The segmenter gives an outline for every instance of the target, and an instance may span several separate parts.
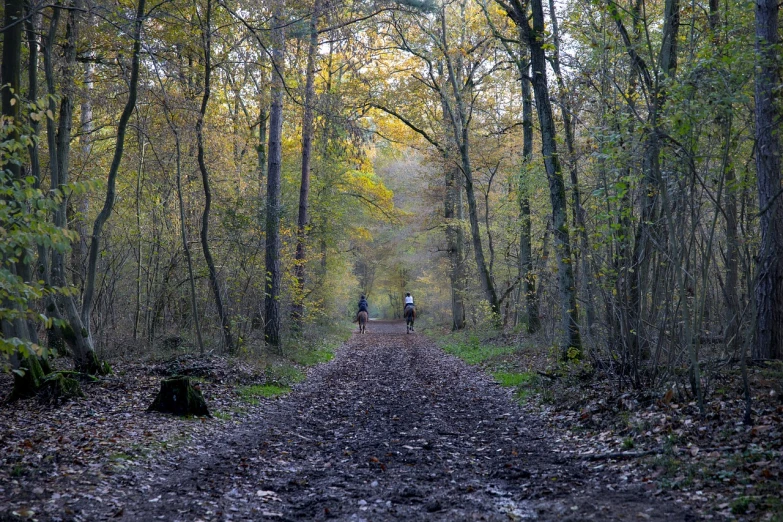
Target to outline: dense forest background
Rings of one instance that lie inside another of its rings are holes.
[[[554,358],[593,366],[615,376],[620,386],[640,388],[672,383],[677,392],[701,401],[722,368],[782,357],[783,349],[783,207],[780,155],[780,48],[775,1],[555,0],[351,1],[198,0],[192,1],[5,0],[2,63],[2,197],[0,202],[2,354],[20,395],[32,393],[49,370],[48,353],[70,354],[77,370],[95,374],[109,370],[101,361],[113,353],[138,354],[164,345],[232,354],[264,350],[278,353],[328,324],[352,318],[359,293],[369,295],[372,317],[397,317],[406,290],[415,296],[421,318],[433,327],[522,330],[553,347]]]

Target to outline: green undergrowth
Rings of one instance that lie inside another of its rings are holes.
[[[438,340],[440,345],[446,352],[456,356],[463,360],[468,364],[473,365],[492,366],[493,361],[515,352],[517,348],[513,346],[497,346],[485,341],[478,333],[458,333],[447,335]]]
[[[267,365],[264,373],[266,380],[266,384],[273,384],[282,387],[289,387],[303,381],[306,377],[304,369],[297,365],[284,362]]]
[[[303,366],[311,366],[327,362],[333,359],[334,355],[334,350],[333,346],[328,348],[318,348],[310,350],[302,350],[291,354],[290,359],[294,362]]]
[[[261,400],[277,397],[289,393],[294,385],[306,380],[306,368],[328,362],[332,359],[337,348],[346,341],[350,334],[339,328],[323,328],[310,331],[298,337],[294,336],[287,338],[284,342],[280,354],[267,356],[262,362],[263,370],[263,382],[241,385],[236,387],[236,391],[242,402],[249,405],[259,405]],[[231,415],[226,411],[225,416]]]
[[[510,387],[515,388],[515,397],[521,402],[525,401],[533,394],[537,391],[539,380],[537,375],[531,371],[521,372],[497,371],[492,373],[493,376],[500,385],[504,387]]]
[[[262,385],[253,385],[241,386],[237,388],[237,393],[243,401],[251,405],[259,405],[261,398],[271,398],[283,395],[288,393],[292,390],[288,386],[276,384],[264,384]]]
[[[520,402],[524,402],[532,395],[538,392],[539,380],[538,375],[534,372],[528,371],[522,367],[522,350],[526,349],[523,345],[509,343],[495,331],[484,332],[461,332],[448,334],[436,339],[444,351],[461,359],[468,364],[479,366],[485,371],[494,377],[499,384],[504,387],[514,388],[514,395]]]

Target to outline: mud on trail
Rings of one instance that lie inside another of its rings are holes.
[[[442,352],[422,335],[405,335],[405,323],[372,321],[366,335],[356,335],[340,349],[332,362],[312,369],[307,380],[286,397],[267,403],[264,415],[219,441],[203,441],[166,462],[151,463],[129,474],[107,477],[101,489],[113,491],[114,506],[86,501],[71,507],[80,519],[169,520],[498,520],[693,520],[697,518],[670,501],[633,489],[622,490],[617,476],[588,475],[582,467],[556,458],[549,450],[548,434],[520,409],[507,392],[477,370]]]

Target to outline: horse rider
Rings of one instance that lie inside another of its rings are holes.
[[[413,307],[414,303],[413,298],[409,292],[407,292],[405,297],[404,312],[407,311],[408,307]]]
[[[358,305],[357,319],[358,321],[358,313],[363,311],[368,313],[368,302],[365,296],[366,295],[361,295]]]

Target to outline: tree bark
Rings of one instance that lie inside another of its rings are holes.
[[[91,341],[90,326],[90,319],[93,303],[98,256],[100,249],[100,238],[103,226],[111,214],[116,195],[116,179],[123,154],[126,130],[136,102],[138,85],[141,39],[141,34],[144,18],[145,0],[139,0],[134,24],[133,37],[134,41],[132,53],[131,70],[128,98],[118,124],[115,149],[108,175],[107,186],[107,192],[104,204],[93,225],[84,292],[80,319],[83,326],[79,333]]]
[[[291,318],[295,329],[300,330],[304,312],[304,288],[306,281],[306,239],[307,235],[311,161],[312,146],[314,129],[315,75],[318,40],[317,22],[320,16],[321,0],[316,0],[313,9],[310,22],[310,38],[307,57],[304,104],[302,124],[302,143],[301,156],[302,160],[300,192],[297,225],[297,240],[294,271],[294,292]]]
[[[549,0],[550,14],[554,47],[551,62],[560,93],[561,104],[566,147],[568,153],[567,161],[571,184],[572,217],[579,246],[578,258],[579,264],[573,263],[581,269],[581,278],[584,295],[585,309],[588,332],[592,330],[595,320],[595,309],[593,301],[592,278],[588,256],[590,251],[586,225],[586,213],[581,203],[581,196],[578,178],[578,172],[572,115],[573,109],[570,100],[570,93],[561,72],[559,56],[560,50],[560,41],[554,0]],[[577,273],[574,280],[580,280]]]
[[[444,158],[446,175],[445,180],[445,186],[444,217],[446,221],[446,233],[448,254],[450,263],[450,277],[452,320],[452,330],[460,330],[465,328],[465,309],[464,302],[465,288],[463,268],[464,248],[464,235],[461,224],[462,220],[462,197],[461,185],[458,181],[460,170],[449,158]]]
[[[576,302],[576,293],[567,215],[567,204],[563,176],[556,145],[556,134],[546,75],[546,59],[544,49],[544,14],[541,0],[531,0],[532,16],[532,28],[528,20],[527,13],[519,8],[523,6],[517,2],[514,9],[507,12],[520,30],[523,38],[530,47],[532,71],[532,82],[542,139],[542,153],[548,180],[553,221],[553,231],[558,268],[558,282],[561,310],[561,326],[562,332],[559,344],[562,359],[580,357],[582,348]]]
[[[522,154],[523,172],[520,181],[519,194],[520,214],[520,237],[519,276],[522,282],[522,291],[525,302],[526,325],[528,333],[536,333],[540,328],[540,323],[532,255],[532,239],[530,205],[527,183],[527,170],[532,159],[533,149],[533,128],[532,97],[529,73],[529,62],[525,62],[520,68],[523,99],[523,150]]]
[[[727,103],[719,113],[716,122],[723,134],[724,150],[721,168],[725,173],[725,181],[726,201],[724,211],[726,237],[725,260],[725,275],[724,296],[725,300],[724,319],[725,324],[724,339],[727,353],[733,353],[740,344],[740,303],[738,295],[739,271],[739,249],[737,211],[737,193],[739,189],[734,168],[730,161],[733,111],[731,104]],[[721,20],[718,0],[709,0],[709,24],[712,42],[717,49],[721,49],[720,24]]]
[[[170,120],[170,124],[175,133],[176,147],[176,172],[177,194],[179,206],[180,224],[180,234],[187,263],[190,295],[190,303],[200,356],[204,356],[205,349],[201,330],[200,317],[199,318],[196,296],[195,280],[193,270],[192,256],[187,238],[186,221],[182,185],[181,158],[181,148],[179,135],[174,127],[174,123]]]
[[[69,9],[66,31],[66,40],[63,46],[64,64],[63,75],[60,83],[63,87],[57,124],[51,119],[47,119],[47,138],[51,184],[52,191],[61,189],[69,183],[69,164],[72,120],[75,94],[76,46],[78,41],[79,19],[79,4],[72,4],[77,9]],[[88,324],[84,322],[73,296],[67,295],[52,296],[48,304],[51,316],[64,320],[65,324],[52,330],[50,340],[66,342],[70,350],[77,370],[88,374],[105,373],[106,369],[101,365],[94,348]],[[53,114],[56,110],[55,95],[55,81],[53,67],[52,51],[55,43],[61,8],[57,6],[53,13],[44,47],[44,69],[49,97],[49,109]],[[65,254],[54,250],[51,257],[50,278],[45,278],[55,286],[62,288],[68,286],[65,265]],[[63,200],[54,213],[54,224],[61,229],[67,228],[67,197]],[[47,254],[44,249],[42,259],[45,266]]]
[[[281,146],[282,134],[284,83],[283,73],[284,61],[284,31],[281,5],[276,5],[272,20],[272,38],[273,42],[272,57],[272,75],[268,154],[267,189],[266,247],[265,266],[266,277],[265,290],[265,326],[264,330],[266,344],[279,351],[280,345],[280,331],[281,321],[279,307],[281,280],[280,253],[281,246],[280,235],[281,166],[282,156]]]
[[[202,248],[209,272],[210,281],[221,325],[221,330],[227,353],[234,353],[235,349],[231,328],[230,316],[223,300],[219,278],[209,246],[209,221],[212,199],[209,175],[205,160],[203,130],[205,116],[210,94],[211,66],[211,21],[212,7],[211,0],[207,0],[207,6],[205,16],[205,25],[203,29],[205,70],[204,75],[204,89],[196,128],[197,140],[197,158],[202,180],[205,199],[205,204],[202,216],[200,236]]]
[[[780,120],[783,115],[776,92],[780,83],[778,44],[778,0],[756,0],[755,16],[756,34],[755,116],[757,188],[759,196],[761,243],[758,259],[755,295],[756,306],[755,335],[752,352],[754,359],[783,359],[783,199],[781,183],[781,163]]]

